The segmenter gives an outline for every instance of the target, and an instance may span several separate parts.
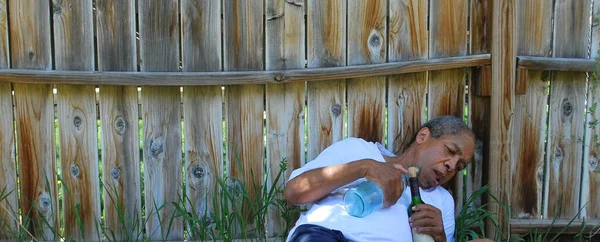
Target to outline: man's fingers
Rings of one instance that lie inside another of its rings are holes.
[[[410,223],[411,227],[416,228],[435,227],[439,226],[438,225],[438,221],[432,218],[422,218],[420,219],[414,220],[411,222]]]
[[[405,167],[398,163],[394,163],[393,166],[397,169],[403,172],[404,173],[408,173],[408,171]]]

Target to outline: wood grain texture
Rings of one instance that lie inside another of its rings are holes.
[[[221,62],[222,58],[221,35],[221,2],[208,0],[181,0],[182,31],[181,36],[182,50],[182,58],[183,66],[185,71],[219,71],[222,69]]]
[[[0,193],[2,197],[6,196],[3,201],[0,201],[0,223],[6,227],[0,232],[0,240],[12,238],[9,231],[18,231],[18,216],[19,206],[18,202],[17,171],[17,167],[15,163],[15,147],[13,105],[11,86],[10,84],[0,84],[0,113],[4,114],[0,120],[0,177],[4,177],[5,179],[0,180]],[[8,46],[7,0],[0,0],[0,68],[5,69],[9,68],[9,63],[10,59]]]
[[[65,238],[77,240],[100,240],[98,230],[101,220],[99,184],[98,156],[95,89],[94,85],[58,85],[57,90],[57,101],[60,142],[61,146],[60,150],[62,177],[64,225]],[[62,0],[64,1],[54,1],[52,6],[54,23],[55,65],[57,70],[94,71],[93,29],[92,20],[92,1]]]
[[[389,49],[388,54],[390,62],[427,59],[429,53],[428,49],[429,43],[427,16],[428,6],[426,2],[417,0],[402,0],[400,1],[389,1]]]
[[[185,169],[187,208],[189,212],[198,218],[208,218],[212,214],[219,213],[219,204],[215,204],[213,198],[222,196],[218,192],[217,178],[223,179],[223,96],[220,85],[201,87],[185,87],[183,91],[183,104],[185,148]],[[185,72],[200,71],[220,71],[222,67],[221,62],[222,58],[221,35],[221,1],[191,0],[181,1],[182,7],[182,34],[183,66]],[[196,232],[202,231],[198,223],[189,228],[191,238],[197,239],[202,236]]]
[[[546,109],[548,97],[548,85],[547,74],[540,71],[527,71],[527,90],[526,95],[519,95],[515,96],[514,119],[514,129],[519,135],[514,136],[512,146],[513,154],[510,167],[512,184],[510,205],[512,208],[512,217],[516,218],[533,219],[539,218],[542,214],[542,204],[544,181],[544,156],[545,136],[544,131],[547,118]]]
[[[401,153],[409,146],[412,138],[426,119],[426,112],[427,72],[389,76],[388,99],[388,148],[395,153]],[[422,1],[406,0],[402,1],[389,1],[389,47],[388,51],[389,61],[406,61],[427,59],[429,54],[428,48],[429,44],[429,38],[427,28],[428,4]]]
[[[271,84],[266,85],[266,105],[267,161],[269,185],[273,185],[283,187],[292,171],[302,166],[305,162],[304,141],[305,102],[306,86],[305,82],[297,82],[299,83]],[[304,23],[305,5],[303,0],[289,1],[266,0],[266,70],[301,69],[305,68],[305,50],[306,28]],[[267,236],[283,236],[288,225],[278,209],[270,208],[267,226]],[[279,164],[284,158],[286,162],[286,170],[279,179],[278,183],[274,183],[281,168]]]
[[[94,86],[84,85],[58,85],[57,90],[57,103],[60,140],[61,149],[60,150],[62,177],[64,225],[66,238],[78,240],[98,240],[99,231],[97,231],[101,222],[99,183],[98,158],[95,91]]]
[[[264,55],[264,36],[263,15],[264,10],[262,1],[251,1],[223,0],[223,13],[225,16],[223,25],[224,43],[224,69],[240,71],[247,70],[264,70]]]
[[[20,187],[21,191],[20,206],[23,214],[31,216],[31,222],[26,228],[36,239],[53,240],[58,239],[59,223],[55,157],[54,116],[52,90],[51,85],[35,85],[13,84],[15,95],[15,119],[17,123],[17,147],[19,155],[19,174],[28,174],[20,178]],[[10,14],[9,19],[11,59],[12,67],[19,69],[35,69],[48,70],[52,68],[50,29],[50,1],[9,1],[8,5]]]
[[[143,152],[143,159],[145,166],[145,204],[147,221],[146,228],[146,237],[151,240],[183,240],[183,222],[178,218],[174,218],[174,207],[167,203],[178,202],[181,195],[181,168],[181,136],[180,105],[181,99],[179,87],[160,88],[156,87],[142,87],[142,94],[143,135],[144,139]]]
[[[549,124],[547,169],[548,185],[547,210],[548,208],[547,218],[571,218],[577,214],[580,207],[581,171],[583,152],[582,141],[585,128],[585,105],[586,73],[554,72],[552,77],[549,110]],[[590,1],[576,1],[566,0],[556,2],[554,12],[555,19],[554,26],[554,36],[553,57],[570,58],[587,58],[588,39],[587,34],[590,28]]]
[[[252,212],[249,205],[257,200],[260,191],[253,185],[259,186],[263,183],[264,141],[263,135],[264,95],[264,85],[246,85],[242,86],[229,86],[225,88],[227,115],[227,140],[229,175],[240,179],[247,191],[249,196],[242,209],[243,217],[247,220],[246,230],[260,229],[263,225],[264,221],[252,221]],[[262,1],[245,1],[225,0],[223,3],[224,17],[224,70],[230,71],[255,70],[264,70],[264,36],[263,21],[264,7]]]
[[[0,202],[0,222],[2,229],[0,232],[0,239],[12,239],[11,232],[18,232],[19,214],[17,178],[17,173],[14,154],[15,150],[15,144],[13,120],[13,108],[11,89],[10,84],[0,84],[0,111],[3,115],[0,119],[0,175],[3,179],[0,180],[0,195],[3,199]]]
[[[92,0],[63,0],[59,1],[53,1],[52,11],[53,15],[54,45],[54,58],[56,70],[68,70],[89,71],[94,70],[94,53]]]
[[[513,209],[512,218],[535,219],[540,218],[543,212],[544,168],[545,136],[544,129],[546,129],[547,116],[546,112],[548,87],[548,73],[540,71],[523,69],[516,78],[524,79],[524,82],[517,81],[515,88],[517,92],[515,98],[513,126],[516,133],[521,135],[514,136],[511,149],[513,153],[510,166],[511,173],[511,196],[510,205]],[[522,24],[517,25],[518,40],[517,55],[549,56],[551,50],[552,28],[552,3],[547,1],[518,1],[516,9],[517,22]],[[523,95],[518,95],[520,90],[524,91]]]
[[[348,15],[353,16],[355,23],[348,26],[348,45],[353,47],[348,49],[348,65],[360,65],[385,62],[387,49],[386,35],[387,31],[387,1],[379,0],[371,1],[352,1],[348,2]],[[383,143],[384,135],[384,113],[386,76],[380,76],[378,77],[348,79],[346,83],[348,99],[348,136],[362,138],[370,142],[378,142]]]
[[[582,189],[581,204],[586,206],[585,211],[581,218],[600,218],[600,205],[594,201],[600,201],[600,169],[598,163],[600,160],[600,125],[598,125],[600,118],[600,112],[596,106],[594,112],[588,112],[586,119],[586,134],[584,150],[583,176],[582,183],[584,187],[588,187],[587,191]],[[600,105],[600,84],[598,79],[590,79],[588,87],[587,111],[591,111],[594,105]],[[600,29],[596,26],[592,27],[591,46],[591,59],[597,59],[600,55],[598,51],[600,48]],[[600,12],[600,4],[594,4],[593,13],[592,17],[597,19]]]
[[[185,143],[185,152],[186,198],[188,202],[188,211],[199,218],[209,218],[212,213],[219,213],[218,204],[214,204],[213,198],[222,196],[218,192],[220,187],[217,183],[217,178],[223,179],[223,132],[222,128],[223,114],[223,110],[222,106],[223,102],[222,91],[220,86],[208,86],[206,87],[185,87],[183,95],[183,104]],[[189,230],[196,232],[204,228],[194,227]],[[199,238],[201,234],[191,233],[192,238]]]
[[[347,0],[307,0],[307,32],[308,68],[346,66],[346,18]],[[343,139],[345,110],[346,104],[345,96],[346,88],[345,81],[340,79],[321,82],[307,83],[308,117],[308,149],[307,160],[311,161],[324,149],[335,142]]]
[[[491,48],[492,41],[491,36],[492,32],[492,6],[491,1],[487,0],[475,0],[471,1],[470,18],[470,35],[469,33],[470,40],[470,54],[474,54],[489,53]]]
[[[317,68],[288,70],[254,71],[197,72],[109,72],[101,71],[95,72],[83,71],[45,71],[12,69],[6,70],[0,69],[0,83],[78,84],[82,84],[156,86],[182,86],[205,85],[228,85],[251,84],[309,82],[328,80],[333,80],[341,78],[353,78],[421,72],[426,71],[452,69],[485,65],[491,64],[490,54],[481,54],[468,56],[432,59],[354,66]],[[170,80],[165,83],[165,79]]]
[[[176,86],[166,87],[148,86],[142,88],[142,111],[144,139],[143,152],[143,160],[145,164],[145,204],[147,221],[146,228],[146,237],[150,240],[183,240],[183,222],[181,218],[173,218],[174,206],[167,203],[178,202],[182,192],[181,156],[182,148],[180,111],[181,97],[180,88]],[[138,2],[139,19],[141,71],[160,71],[175,72],[179,71],[179,43],[178,0],[143,0]],[[167,78],[162,82],[170,82]],[[157,209],[165,205],[161,210]]]
[[[509,173],[513,132],[514,132],[513,122],[514,118],[513,114],[515,102],[514,89],[516,70],[516,34],[516,0],[500,0],[492,2],[492,21],[493,25],[491,38],[494,40],[491,47],[492,61],[492,90],[490,115],[491,113],[490,128],[490,145],[489,152],[490,156],[488,170],[488,179],[487,183],[491,185],[490,193],[495,195],[501,202],[506,203],[511,199],[510,192],[506,192],[511,186]],[[508,215],[504,213],[501,207],[495,203],[489,203],[488,207],[491,212],[497,215],[494,217],[500,221],[506,221]],[[486,234],[494,235],[498,232],[507,233],[508,228],[504,225],[497,229],[490,223],[486,223]],[[492,201],[488,196],[488,201]]]
[[[15,93],[15,118],[17,122],[17,141],[19,169],[19,174],[28,174],[19,178],[21,190],[20,206],[23,214],[30,216],[31,222],[27,228],[33,237],[48,240],[56,240],[60,235],[54,231],[59,230],[58,198],[56,176],[56,153],[54,125],[54,115],[52,89],[51,85],[34,85],[14,84],[13,88]]]
[[[104,212],[107,237],[112,240],[141,239],[142,226],[135,221],[141,221],[142,215],[141,211],[140,172],[137,90],[137,86],[100,86],[100,92],[99,99],[102,142],[102,180],[104,199]],[[135,1],[104,0],[96,2],[96,30],[98,45],[98,71],[137,71],[135,33]]]
[[[397,154],[401,153],[408,148],[413,137],[419,130],[421,125],[425,123],[426,116],[427,73],[422,73],[408,74],[389,77],[388,116],[388,149]]]
[[[534,70],[553,70],[562,71],[585,72],[591,72],[596,71],[596,64],[595,60],[586,58],[569,58],[547,57],[520,56],[518,57],[518,68]]]

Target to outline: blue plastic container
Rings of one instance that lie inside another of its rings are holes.
[[[362,218],[369,214],[382,208],[383,206],[383,199],[384,197],[382,189],[375,183],[370,181],[366,181],[361,183],[355,187],[348,189],[344,196],[344,203],[345,209],[351,216]]]

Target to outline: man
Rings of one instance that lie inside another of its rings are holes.
[[[412,241],[411,231],[432,235],[436,241],[454,241],[454,201],[448,191],[439,186],[449,180],[459,171],[465,168],[473,157],[475,146],[475,138],[473,132],[458,118],[451,116],[442,116],[431,120],[422,126],[407,149],[401,154],[396,155],[384,148],[381,144],[368,142],[357,138],[351,138],[335,143],[323,151],[316,159],[293,171],[283,193],[287,201],[294,204],[313,204],[309,210],[301,215],[288,237],[288,241]],[[343,201],[343,191],[366,180],[374,181],[384,192],[384,208],[361,218],[353,217],[344,210]],[[412,166],[420,168],[418,178],[422,199],[426,204],[413,207],[414,214],[409,218],[407,214],[407,208],[410,203],[410,193],[401,175],[407,172],[406,168]]]

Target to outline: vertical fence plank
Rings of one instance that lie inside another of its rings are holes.
[[[548,218],[571,218],[579,212],[579,192],[581,188],[581,169],[583,154],[582,142],[584,129],[585,91],[586,73],[555,72],[552,79],[549,109],[550,120],[549,127],[547,161],[549,185],[548,202]],[[588,40],[588,32],[590,28],[590,1],[561,0],[555,3],[555,9],[553,57],[578,58],[587,58]]]
[[[222,178],[223,170],[223,135],[222,131],[223,111],[223,101],[221,86],[184,87],[183,96],[183,103],[185,142],[185,150],[186,198],[188,211],[200,219],[207,218],[212,214],[219,212],[219,204],[215,204],[213,198],[222,196],[218,191],[217,178]],[[201,1],[185,0],[181,2],[182,26],[182,55],[184,71],[218,71],[222,69],[221,62],[222,58],[221,51],[221,1]],[[206,224],[188,224],[190,235],[193,239],[201,239],[201,231]]]
[[[100,206],[97,135],[95,89],[94,85],[58,85],[57,90],[57,100],[59,131],[61,148],[60,152],[62,177],[63,197],[64,237],[68,239],[81,240],[100,240],[101,213]],[[92,8],[92,1],[65,0],[53,3],[54,34],[56,70],[73,70],[94,71],[94,63]]]
[[[244,218],[247,219],[246,230],[257,229],[256,231],[262,231],[263,221],[252,221],[250,203],[258,202],[260,190],[256,186],[260,186],[263,182],[264,139],[263,139],[264,85],[241,85],[239,86],[228,86],[225,90],[227,101],[227,145],[230,176],[239,178],[247,190],[249,197],[243,207]],[[224,69],[228,71],[255,70],[264,70],[264,56],[263,1],[243,1],[225,0],[224,5]],[[259,236],[263,236],[262,232],[258,232]]]
[[[600,201],[600,167],[598,163],[600,159],[600,110],[597,105],[600,105],[600,76],[596,73],[591,75],[588,85],[587,113],[586,126],[586,136],[584,149],[583,178],[582,186],[583,185],[581,204],[586,206],[582,217],[587,218],[600,218],[600,204],[596,201]],[[600,56],[600,30],[598,26],[592,26],[591,58],[596,59]],[[600,3],[595,0],[592,15],[594,20],[600,17]]]
[[[183,240],[183,224],[181,218],[175,218],[174,206],[168,203],[179,202],[181,194],[182,165],[181,160],[182,155],[181,122],[181,97],[180,88],[176,86],[166,87],[147,86],[142,88],[142,110],[144,139],[143,152],[143,160],[145,164],[145,210],[147,219],[146,228],[146,235],[149,240]],[[179,43],[178,0],[139,0],[138,4],[139,18],[141,71],[179,71]]]
[[[140,183],[138,115],[137,86],[100,86],[100,95],[99,100],[101,124],[102,146],[101,156],[103,160],[102,173],[102,183],[104,198],[104,214],[105,218],[104,229],[108,240],[141,240],[142,223]],[[98,44],[98,71],[136,71],[135,16],[135,1],[102,0],[104,1],[96,1],[96,28]]]
[[[513,120],[516,66],[516,14],[516,0],[497,0],[492,2],[492,43],[491,47],[492,61],[492,75],[491,90],[495,90],[491,94],[491,104],[490,127],[494,127],[490,131],[490,156],[488,170],[488,182],[491,186],[490,193],[495,196],[503,203],[508,203],[511,196],[510,192],[505,192],[510,188],[509,169],[513,129],[512,125]],[[500,221],[506,221],[508,215],[504,213],[499,204],[493,202],[488,204],[489,211],[494,214],[494,218]],[[496,228],[490,223],[486,224],[486,233],[493,236],[500,232],[507,234],[508,228],[505,223],[501,223],[500,228]],[[490,196],[487,201],[493,201]]]
[[[388,105],[388,138],[387,147],[395,153],[401,153],[409,146],[411,139],[425,120],[427,84],[427,72],[415,73],[389,76]],[[389,12],[389,45],[388,54],[390,62],[417,60],[428,59],[428,45],[427,14],[428,6],[426,1],[412,0],[404,0],[402,1],[390,1]]]
[[[19,175],[21,193],[20,204],[24,221],[29,221],[27,229],[36,239],[53,240],[58,239],[59,231],[58,198],[55,165],[55,151],[54,116],[52,89],[52,85],[14,84],[13,88],[15,93],[15,119],[17,123]],[[10,23],[11,62],[14,69],[37,69],[48,70],[52,68],[50,32],[50,10],[49,1],[20,0],[16,1],[9,1]]]
[[[282,187],[292,171],[302,166],[304,159],[304,122],[305,82],[284,84],[266,84],[267,144],[267,163],[269,175],[269,185]],[[266,0],[266,70],[301,69],[305,67],[305,24],[304,20],[305,6],[303,0],[290,1]],[[268,219],[268,236],[282,236],[292,224],[286,224],[296,217],[285,217],[276,209],[270,209]],[[273,182],[280,170],[279,163],[286,158],[286,171],[279,179],[278,183]]]
[[[430,41],[429,58],[438,58],[452,56],[459,56],[466,55],[467,47],[466,43],[467,13],[468,1],[464,0],[451,1],[437,0],[430,1]],[[464,100],[465,80],[468,69],[458,69],[429,72],[429,87],[428,118],[429,120],[442,115],[452,115],[463,119],[464,107]],[[448,190],[455,196],[460,196],[462,193],[463,180],[460,172],[458,175],[447,183]],[[462,201],[459,199],[454,202],[457,204],[457,210],[462,207]]]
[[[350,0],[348,3],[348,14],[351,18],[350,21],[354,24],[348,24],[348,45],[353,48],[348,48],[348,65],[358,65],[383,63],[386,61],[387,41],[386,35],[387,31],[387,1],[382,0],[360,1],[354,1]],[[346,83],[348,99],[348,135],[354,137],[359,137],[371,142],[379,142],[383,143],[385,126],[384,121],[385,91],[386,77],[384,76],[348,79]]]
[[[547,72],[528,70],[527,94],[515,96],[514,117],[514,130],[519,134],[513,137],[513,158],[511,159],[512,181],[510,205],[512,209],[511,213],[513,218],[538,218],[542,213],[544,163],[545,129],[547,118],[546,114],[547,96]],[[538,56],[548,56],[551,50],[552,28],[552,1],[519,1],[517,9],[517,22],[522,24],[517,25],[518,39],[517,55]]]
[[[10,232],[16,232],[18,228],[18,213],[19,209],[18,200],[17,174],[14,154],[15,150],[14,128],[13,103],[11,89],[11,84],[0,84],[0,113],[4,114],[0,120],[0,177],[5,178],[0,181],[0,197],[5,199],[0,200],[0,240],[7,239],[12,239]],[[0,0],[0,69],[9,69],[8,33],[7,12],[7,0]]]
[[[307,0],[307,32],[308,68],[346,66],[346,16],[347,0]],[[330,80],[329,81],[309,82],[307,86],[308,116],[308,161],[313,160],[320,152],[333,143],[342,139],[344,129],[343,124],[345,113],[345,80]]]
[[[477,154],[467,168],[465,197],[462,193],[458,195],[457,200],[464,202],[475,192],[480,189],[483,183],[484,172],[486,171],[485,166],[489,161],[489,143],[490,121],[490,96],[477,95],[477,87],[481,87],[483,83],[491,83],[491,66],[485,66],[480,68],[473,68],[469,88],[468,100],[469,104],[469,124],[475,134],[477,140],[476,149]],[[470,17],[470,54],[476,54],[489,53],[491,45],[491,27],[492,9],[491,2],[486,0],[476,0],[471,2]],[[481,199],[478,199],[470,206],[477,207],[481,205]],[[459,208],[454,213],[459,213],[461,209]],[[468,204],[461,204],[465,206]]]

